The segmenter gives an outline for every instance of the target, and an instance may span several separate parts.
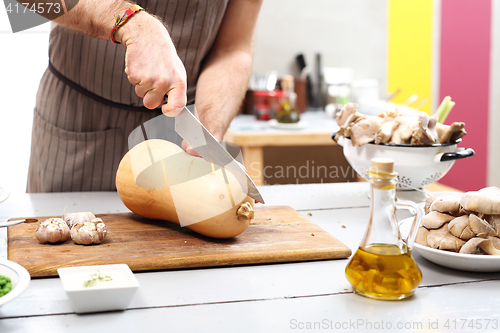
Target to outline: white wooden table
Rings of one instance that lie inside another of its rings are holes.
[[[500,330],[500,273],[475,273],[453,270],[438,266],[413,254],[423,273],[423,282],[412,298],[402,301],[375,301],[354,294],[343,273],[348,259],[297,263],[136,273],[141,286],[127,310],[121,311],[80,315],[73,312],[59,278],[33,279],[25,292],[19,297],[0,308],[0,332],[142,332],[146,329],[151,332],[255,332],[336,331],[340,332],[391,331],[483,332]],[[330,233],[355,251],[365,230],[369,215],[368,183],[337,183],[329,184],[268,186],[260,188],[268,205],[289,205]],[[14,194],[0,205],[0,217],[59,215],[66,205],[84,211],[89,210],[99,213],[127,211],[115,192],[95,193]],[[0,255],[5,256],[5,229],[0,234]]]

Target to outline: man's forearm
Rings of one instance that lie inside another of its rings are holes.
[[[262,0],[230,0],[218,36],[200,75],[197,86],[196,103],[201,121],[216,138],[221,141],[231,121],[240,108],[245,95],[252,67],[254,31]]]
[[[196,97],[196,101],[197,109],[200,110],[200,119],[210,132],[215,136],[217,140],[222,141],[224,135],[230,123],[240,108],[246,92],[248,81],[251,73],[252,59],[252,55],[245,52],[237,51],[228,54],[222,55],[213,60],[207,64],[198,81]]]
[[[123,0],[80,0],[72,10],[52,20],[57,23],[72,29],[77,30],[85,34],[102,39],[108,39],[112,28],[115,22],[114,15],[123,15],[124,13],[132,4],[131,2]],[[36,3],[40,1],[22,1],[26,3]],[[44,15],[49,15],[45,11]]]

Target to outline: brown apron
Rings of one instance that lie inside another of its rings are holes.
[[[116,190],[115,177],[119,162],[128,149],[127,139],[131,131],[148,120],[160,114],[160,109],[146,110],[124,72],[125,47],[105,40],[92,38],[61,26],[57,26],[50,32],[49,57],[50,63],[40,82],[34,113],[30,162],[28,177],[27,192],[104,191]],[[186,68],[188,84],[187,96],[189,105],[194,103],[196,84],[202,63],[213,43],[223,18],[228,0],[150,0],[136,2],[148,11],[162,18],[166,23],[179,55]]]

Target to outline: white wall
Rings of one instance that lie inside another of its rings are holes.
[[[29,157],[31,142],[31,128],[37,88],[48,61],[48,47],[49,25],[45,24],[13,35],[4,6],[0,10],[0,62],[1,66],[0,75],[0,186],[9,190],[13,193],[25,193]]]
[[[382,94],[386,93],[387,43],[386,33],[387,27],[387,0],[264,0],[258,23],[254,64],[254,71],[258,74],[263,74],[267,71],[276,70],[280,76],[286,74],[298,75],[298,68],[295,62],[295,56],[300,53],[304,53],[307,63],[314,69],[315,53],[321,53],[323,65],[327,67],[350,67],[354,68],[355,79],[374,78],[379,80]]]

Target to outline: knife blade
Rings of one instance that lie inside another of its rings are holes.
[[[213,136],[194,115],[196,111],[194,104],[183,108],[179,114],[175,116],[175,130],[201,157],[210,162],[217,165],[228,171],[237,179],[242,189],[252,198],[261,203],[265,203],[256,185],[244,169]]]
[[[8,221],[4,221],[0,222],[0,228],[5,227],[13,226],[22,223],[31,223],[38,222],[38,219],[24,218],[20,218],[22,219],[13,219],[15,220],[9,219]]]

